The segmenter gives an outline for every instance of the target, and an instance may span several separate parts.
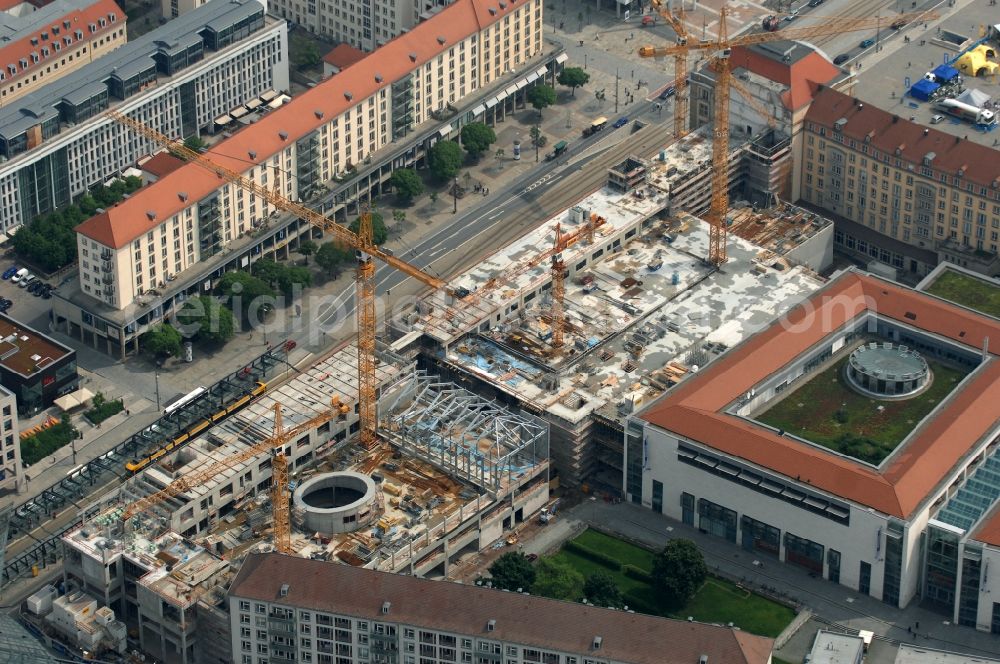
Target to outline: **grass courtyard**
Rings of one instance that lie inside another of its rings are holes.
[[[731,622],[748,632],[775,638],[794,618],[795,610],[743,589],[725,580],[711,576],[683,610],[671,613],[663,609],[654,589],[647,583],[626,575],[564,548],[554,556],[568,563],[585,576],[601,571],[612,575],[630,607],[638,612],[683,619],[689,616],[700,622],[727,624]],[[652,570],[653,552],[588,528],[573,541],[614,558],[623,565],[632,565],[648,572]]]
[[[1000,286],[993,285],[984,279],[974,277],[952,270],[945,270],[938,277],[926,290],[929,293],[975,310],[987,315],[1000,318]]]
[[[926,358],[933,377],[932,385],[920,395],[902,401],[883,401],[866,397],[855,391],[847,383],[842,369],[848,360],[846,356],[824,371],[810,378],[769,409],[757,416],[757,420],[838,452],[875,465],[887,457],[921,420],[943,400],[964,377],[965,373]]]

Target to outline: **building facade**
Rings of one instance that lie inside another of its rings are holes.
[[[209,0],[161,0],[161,14],[164,19],[171,20],[179,16],[205,4]]]
[[[982,615],[959,620],[961,585],[959,540],[976,538],[999,494],[1000,422],[995,411],[982,413],[980,399],[1000,384],[1000,361],[984,348],[985,339],[1000,333],[998,321],[881,279],[851,271],[838,277],[804,304],[704,369],[631,420],[626,430],[625,488],[628,499],[729,541],[764,560],[779,560],[901,608],[917,598],[964,624],[984,628]],[[958,368],[962,377],[941,404],[935,407],[882,459],[857,460],[847,449],[825,447],[796,432],[763,423],[763,414],[787,388],[785,399],[797,399],[794,390],[860,348],[884,347],[884,339],[912,350],[931,361]],[[966,581],[976,598],[989,583],[988,565],[970,568]]]
[[[267,16],[258,0],[215,0],[205,5],[0,110],[0,216],[3,232],[9,234],[27,221],[65,205],[160,147],[102,115],[106,109],[115,108],[166,134],[189,137],[214,128],[214,118],[272,89],[288,89],[286,23]]]
[[[20,439],[17,412],[17,404],[15,394],[0,384],[0,456],[0,490],[9,490],[17,487],[22,475],[20,449]]]
[[[270,12],[330,41],[345,43],[366,51],[372,51],[384,45],[397,36],[411,29],[419,22],[428,18],[445,6],[450,4],[449,0],[391,0],[378,2],[374,0],[270,0]]]
[[[0,314],[0,383],[16,396],[18,413],[33,414],[52,405],[57,397],[76,390],[79,382],[75,351],[47,336],[5,315]]]
[[[838,248],[864,262],[878,262],[913,279],[926,275],[940,262],[950,262],[989,276],[1000,275],[1000,161],[996,150],[956,136],[925,127],[831,89],[822,88],[806,117],[800,189],[802,201],[830,212],[837,225],[835,240]]]
[[[278,554],[254,554],[248,557],[229,590],[233,659],[240,664],[300,662],[310,664],[453,662],[477,664],[544,662],[548,664],[689,664],[693,662],[769,663],[773,640],[726,627],[672,620],[445,581],[436,581]]]
[[[0,35],[3,39],[3,45],[0,49],[0,107],[8,106],[18,99],[53,82],[93,62],[127,42],[127,16],[114,0],[98,0],[83,3],[57,0],[29,13],[18,16],[9,11],[0,11]]]
[[[548,63],[542,67],[542,5],[540,0],[524,0],[493,6],[486,0],[462,0],[356,64],[261,118],[214,148],[212,159],[291,199],[306,201],[344,220],[348,202],[377,192],[394,168],[414,165],[437,140],[454,135],[462,123],[474,119],[501,120],[536,81],[551,80],[565,54],[547,53]],[[201,287],[227,270],[247,266],[254,257],[279,251],[314,231],[303,221],[285,217],[272,225],[279,211],[250,192],[203,177],[201,165],[188,164],[77,227],[80,266],[79,291],[54,304],[56,325],[98,346],[103,336],[109,352],[124,354],[149,323],[166,317],[191,289]],[[331,187],[347,179],[354,194],[344,191],[317,203]],[[485,100],[469,111],[460,112],[457,105],[469,96]],[[426,125],[438,119],[450,118],[441,128],[428,131]]]

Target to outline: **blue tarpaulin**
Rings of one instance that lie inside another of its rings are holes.
[[[959,72],[956,68],[943,64],[938,66],[931,72],[940,84],[952,81],[959,76]]]
[[[929,80],[921,79],[914,84],[910,89],[909,93],[912,97],[921,101],[929,101],[932,95],[940,86],[940,85]]]

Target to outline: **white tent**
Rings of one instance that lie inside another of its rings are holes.
[[[73,392],[58,398],[54,400],[55,405],[63,411],[67,412],[83,405],[93,397],[93,393],[84,387]]]
[[[956,100],[976,107],[977,108],[981,109],[991,100],[991,96],[987,93],[972,88],[968,88],[954,99]]]

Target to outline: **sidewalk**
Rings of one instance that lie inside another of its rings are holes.
[[[695,541],[704,553],[706,561],[712,571],[757,588],[769,587],[801,607],[810,609],[819,621],[854,630],[867,629],[886,639],[945,650],[995,656],[1000,655],[1000,640],[994,635],[951,624],[947,617],[912,604],[902,611],[868,596],[862,596],[846,587],[810,575],[805,571],[784,563],[767,561],[766,565],[753,565],[754,561],[760,557],[735,545],[674,521],[645,508],[626,503],[613,505],[599,500],[588,500],[562,513],[562,518],[586,522],[653,547],[662,547],[668,539],[681,537]],[[783,659],[800,662],[803,653],[785,655]],[[906,629],[918,624],[916,637]]]

